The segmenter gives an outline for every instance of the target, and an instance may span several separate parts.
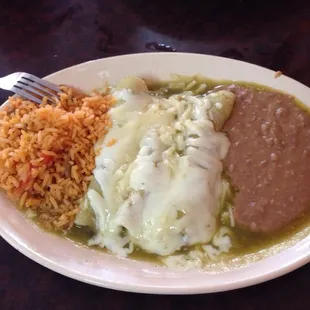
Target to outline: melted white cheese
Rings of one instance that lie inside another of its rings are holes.
[[[186,94],[182,96],[173,96],[167,99],[153,97],[147,94],[135,95],[125,89],[114,93],[120,103],[109,111],[114,125],[103,140],[96,147],[101,149],[100,155],[97,155],[94,176],[100,187],[100,193],[90,188],[87,194],[89,205],[93,209],[96,220],[96,235],[89,243],[109,248],[114,253],[125,256],[133,250],[135,244],[146,251],[160,255],[170,255],[182,247],[200,243],[204,244],[209,242],[216,231],[216,219],[220,209],[220,200],[223,193],[222,168],[222,159],[226,156],[229,146],[229,141],[225,135],[214,130],[213,124],[208,118],[208,112],[214,99],[221,106],[225,105],[225,100],[234,101],[234,95],[226,91],[217,92],[218,98],[208,96],[199,98]],[[118,140],[114,145],[107,147],[105,143],[112,139]]]

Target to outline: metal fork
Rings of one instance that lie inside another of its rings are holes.
[[[0,88],[2,89],[11,91],[24,98],[37,103],[41,104],[44,97],[46,97],[49,102],[53,103],[55,98],[60,91],[60,88],[54,84],[41,79],[33,75],[26,73],[21,72],[17,72],[6,76],[0,79]]]

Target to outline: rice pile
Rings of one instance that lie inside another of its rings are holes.
[[[92,178],[92,172],[95,166],[95,154],[94,145],[98,139],[104,136],[111,124],[107,111],[115,100],[109,95],[96,95],[88,97],[81,94],[74,94],[72,89],[63,86],[60,100],[54,105],[50,105],[44,102],[40,105],[35,104],[17,97],[9,98],[10,105],[0,111],[0,188],[6,191],[9,196],[20,208],[31,211],[46,228],[62,230],[67,229],[72,226],[82,198],[85,193]]]

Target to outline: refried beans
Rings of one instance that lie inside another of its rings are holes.
[[[236,222],[239,226],[255,232],[270,232],[281,229],[310,210],[310,115],[296,105],[294,97],[274,91],[256,89],[251,87],[245,87],[237,85],[225,87],[236,94],[236,100],[231,117],[226,123],[223,130],[227,133],[231,143],[230,149],[225,161],[229,176],[237,190],[235,201],[234,215]]]

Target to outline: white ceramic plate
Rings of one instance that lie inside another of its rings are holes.
[[[163,294],[189,294],[214,292],[234,289],[259,283],[285,274],[309,262],[310,258],[310,236],[306,237],[293,246],[271,257],[242,268],[218,273],[202,272],[196,270],[184,271],[176,271],[161,267],[155,267],[149,263],[120,258],[78,246],[74,243],[56,236],[44,233],[29,223],[12,205],[1,193],[0,200],[0,233],[3,238],[23,254],[40,264],[59,273],[78,280],[104,287],[135,292]],[[171,73],[188,74],[194,74],[199,73],[210,78],[238,80],[261,83],[293,94],[303,102],[310,106],[310,89],[296,81],[284,76],[274,78],[275,72],[248,63],[217,57],[193,54],[171,53],[150,53],[123,56],[104,59],[89,62],[65,69],[45,78],[51,82],[70,84],[88,90],[102,86],[104,82],[115,83],[121,78],[128,75],[150,76],[161,79],[167,79]]]

